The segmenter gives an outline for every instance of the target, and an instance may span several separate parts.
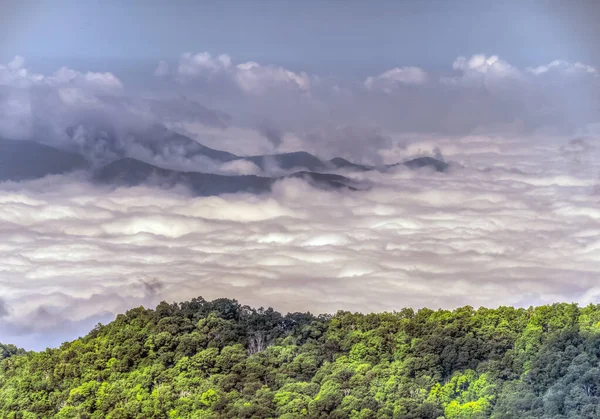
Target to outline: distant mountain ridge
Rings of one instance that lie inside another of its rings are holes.
[[[79,154],[63,150],[37,143],[28,141],[0,139],[0,181],[19,181],[35,179],[54,174],[61,174],[88,168],[90,165],[83,156]]]
[[[264,155],[242,156],[208,147],[182,134],[175,132],[157,124],[140,131],[123,135],[126,140],[118,141],[115,134],[109,129],[85,129],[85,135],[76,136],[78,127],[70,127],[69,132],[71,137],[78,137],[73,143],[80,147],[73,150],[85,154],[85,150],[100,148],[113,157],[111,161],[127,157],[143,160],[159,156],[191,159],[202,157],[218,162],[225,163],[238,160],[245,160],[251,162],[264,171],[274,168],[286,171],[297,170],[320,171],[328,171],[340,169],[346,169],[359,171],[382,170],[395,167],[403,164],[412,169],[424,167],[430,167],[437,171],[443,172],[447,170],[448,164],[438,159],[430,157],[419,157],[406,162],[386,165],[379,167],[353,163],[346,159],[338,157],[327,160],[323,160],[305,151],[301,151]],[[194,171],[203,172],[202,167]]]
[[[18,181],[35,179],[50,175],[63,174],[82,169],[91,174],[90,179],[96,183],[133,186],[148,183],[166,187],[182,184],[188,186],[195,195],[204,196],[239,192],[254,193],[267,193],[278,180],[289,178],[302,178],[317,188],[330,189],[361,189],[365,187],[349,177],[329,172],[341,169],[352,171],[384,170],[403,165],[412,169],[427,167],[440,172],[446,171],[449,164],[430,157],[421,157],[401,163],[379,167],[356,164],[342,158],[323,160],[307,152],[294,152],[269,155],[241,156],[207,147],[185,136],[161,127],[142,132],[143,137],[134,137],[131,141],[134,147],[143,148],[143,154],[151,158],[157,156],[175,156],[187,159],[202,157],[222,163],[244,160],[251,162],[265,172],[274,167],[285,172],[274,176],[209,174],[201,170],[183,171],[163,168],[131,156],[127,148],[118,142],[115,136],[103,131],[93,135],[71,132],[77,139],[78,152],[56,148],[33,141],[0,139],[0,181]],[[90,149],[104,151],[110,158],[109,162],[96,167],[80,153]]]
[[[333,174],[311,172],[307,171],[294,173],[290,175],[277,177],[264,177],[253,175],[225,175],[195,172],[184,172],[161,168],[132,158],[124,158],[108,164],[95,172],[92,178],[99,183],[134,186],[146,183],[153,183],[163,187],[172,187],[178,184],[187,185],[197,196],[206,196],[240,192],[260,194],[268,192],[276,181],[286,178],[302,178],[314,186],[324,189],[334,189],[347,188],[353,190],[357,189],[356,182],[344,176]]]

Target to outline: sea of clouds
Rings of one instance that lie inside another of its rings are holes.
[[[394,163],[416,155],[441,155],[451,164],[447,173],[402,168],[389,172],[342,173],[372,185],[366,191],[326,191],[314,189],[299,179],[282,180],[270,194],[258,196],[242,194],[195,198],[182,186],[168,190],[151,187],[120,188],[92,186],[77,174],[0,185],[0,341],[40,350],[86,333],[95,323],[111,321],[115,315],[138,305],[151,306],[162,300],[179,301],[199,296],[206,298],[229,297],[254,306],[271,306],[280,311],[334,312],[338,310],[381,311],[405,307],[524,306],[562,301],[597,302],[600,297],[600,160],[590,111],[575,129],[567,129],[572,119],[559,111],[564,103],[524,113],[513,130],[495,128],[504,121],[489,120],[491,129],[449,130],[445,133],[403,132],[392,124],[352,125],[354,111],[348,110],[345,125],[317,125],[305,130],[277,126],[261,117],[254,124],[206,123],[206,115],[230,121],[201,107],[202,117],[165,121],[185,132],[198,134],[204,144],[240,153],[306,150],[356,158],[365,149],[363,162]],[[12,110],[14,118],[0,125],[0,133],[24,138],[40,121],[38,95],[63,92],[62,108],[50,117],[67,116],[71,100],[81,109],[83,96],[106,111],[108,90],[123,89],[119,81],[110,76],[64,70],[51,78],[30,74],[19,60],[0,68],[0,94],[0,109]],[[520,71],[492,56],[456,60],[453,69],[463,73],[434,82],[448,89],[469,89],[458,102],[454,117],[466,119],[479,102],[489,112],[497,108],[507,112],[514,86],[529,77],[544,77],[561,70],[571,85],[597,86],[595,68],[560,62]],[[173,83],[186,83],[204,73],[228,86],[237,85],[245,95],[260,95],[284,83],[284,89],[276,95],[288,95],[293,88],[308,101],[321,94],[310,90],[323,81],[308,75],[252,63],[233,65],[229,57],[187,54],[175,69],[165,61],[157,69],[157,77],[165,78],[175,71]],[[420,97],[413,88],[432,89],[432,76],[413,68],[399,68],[368,78],[353,95],[393,110],[403,94]],[[145,109],[144,118],[160,119],[165,109],[150,112],[148,102],[119,99],[119,108]],[[528,99],[519,109],[542,103],[540,89],[531,81]],[[271,99],[256,100],[270,110]],[[558,111],[564,118],[545,123]],[[432,115],[441,113],[432,101]],[[499,103],[489,99],[498,93]],[[176,104],[188,108],[187,100]]]
[[[149,187],[105,189],[80,182],[76,176],[56,176],[24,183],[0,184],[0,293],[2,300],[0,335],[4,340],[35,348],[53,345],[87,331],[93,325],[139,304],[152,305],[162,300],[179,301],[202,295],[206,298],[229,297],[254,306],[271,306],[282,311],[334,312],[340,310],[379,311],[413,307],[497,306],[501,304],[524,306],[562,301],[595,302],[600,296],[600,222],[598,170],[588,139],[577,139],[568,143],[543,141],[519,150],[519,141],[503,139],[504,150],[496,145],[500,139],[476,137],[448,140],[445,154],[454,163],[448,173],[402,169],[386,174],[371,172],[353,176],[369,180],[373,186],[369,191],[319,191],[299,180],[286,180],[276,185],[272,193],[264,196],[236,195],[203,198],[191,197],[185,189],[162,190]]]

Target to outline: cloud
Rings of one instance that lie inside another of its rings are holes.
[[[245,62],[237,65],[234,78],[241,89],[246,92],[255,93],[261,93],[271,87],[284,87],[291,86],[302,91],[309,91],[311,86],[311,81],[309,77],[306,73],[297,73],[281,67],[269,66],[263,66],[255,62]]]
[[[140,303],[150,305],[159,300],[185,300],[193,296],[237,298],[244,303],[294,311],[333,312],[338,309],[369,311],[393,310],[406,306],[448,307],[511,304],[525,306],[566,300],[586,303],[596,294],[600,245],[598,241],[598,163],[595,137],[579,138],[543,136],[472,136],[462,137],[416,135],[389,139],[404,146],[385,149],[382,159],[390,163],[412,155],[442,153],[453,168],[446,174],[399,169],[388,173],[356,173],[352,176],[372,183],[371,190],[356,192],[324,192],[296,179],[279,182],[271,193],[263,196],[237,195],[203,198],[191,198],[183,189],[163,190],[146,187],[108,189],[92,187],[80,179],[60,176],[30,182],[0,184],[0,271],[0,294],[11,309],[0,325],[3,340],[39,347],[48,342],[38,337],[66,330],[60,337],[73,337],[89,329],[91,322],[112,316]],[[591,155],[574,166],[572,156]]]
[[[15,71],[22,69],[24,65],[25,61],[24,57],[20,56],[15,56],[7,65],[8,70]]]
[[[66,67],[62,67],[53,74],[48,76],[31,72],[29,69],[25,68],[25,58],[18,56],[6,65],[0,65],[0,85],[16,87],[49,86],[54,87],[81,87],[106,90],[122,89],[122,82],[113,74],[109,72],[89,72],[83,73]]]
[[[548,64],[535,67],[529,67],[525,70],[537,76],[552,72],[559,72],[568,75],[588,75],[597,76],[598,72],[596,68],[579,62],[571,63],[564,60],[556,60]]]
[[[282,144],[283,138],[283,132],[279,129],[276,126],[272,121],[264,120],[259,123],[259,124],[257,129],[259,133],[265,137],[273,146],[277,147]]]
[[[288,133],[282,137],[282,142],[277,151],[288,152],[304,150],[325,158],[342,157],[355,161],[376,165],[381,163],[379,151],[391,147],[393,143],[387,134],[381,129],[351,125],[338,125],[309,130],[292,134]]]
[[[91,72],[81,73],[63,66],[54,75],[47,80],[51,83],[61,85],[81,85],[109,90],[122,88],[123,86],[120,80],[114,75],[108,72],[101,73],[97,72]]]
[[[198,54],[186,53],[182,54],[177,69],[178,75],[185,77],[194,77],[218,72],[227,70],[231,65],[231,58],[227,55],[223,54],[216,57],[214,57],[208,52],[197,53]],[[163,60],[158,66],[166,64]]]
[[[429,76],[424,70],[418,67],[397,67],[384,72],[377,76],[370,76],[365,80],[364,84],[367,89],[371,89],[378,88],[388,93],[396,86],[400,84],[412,85],[411,84],[419,85],[427,83]]]
[[[5,303],[3,299],[0,299],[0,318],[7,316],[10,312],[10,307]]]
[[[489,86],[496,82],[518,79],[521,77],[521,71],[507,62],[494,55],[488,56],[481,54],[476,54],[469,58],[462,56],[458,57],[452,65],[453,69],[461,72],[460,76],[446,77],[441,78],[442,83],[457,84],[468,86],[484,84]]]
[[[234,65],[231,57],[225,54],[214,56],[207,52],[200,53],[185,53],[181,55],[177,67],[176,78],[182,82],[188,82],[199,79],[205,79],[210,80],[220,76],[227,79],[243,92],[250,94],[261,94],[270,89],[285,88],[293,88],[302,91],[310,91],[311,79],[307,73],[303,72],[298,73],[279,66],[267,65],[262,65],[254,61],[243,62]],[[164,76],[168,74],[169,66],[167,62],[161,60],[154,74],[158,76]]]

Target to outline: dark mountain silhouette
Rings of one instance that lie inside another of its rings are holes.
[[[353,163],[346,159],[338,157],[325,161],[307,152],[294,152],[260,156],[240,157],[243,159],[249,160],[256,164],[263,170],[269,169],[270,165],[275,165],[281,169],[288,170],[304,168],[310,171],[323,171],[339,169],[347,169],[355,171],[362,171],[377,170],[379,167]],[[440,160],[430,157],[420,157],[404,162],[384,166],[384,168],[391,168],[403,165],[411,169],[417,169],[427,167],[431,168],[439,172],[445,172],[448,168],[448,164]]]
[[[88,162],[79,154],[61,150],[35,142],[16,140],[0,139],[0,181],[18,181],[34,179],[54,174],[61,174],[80,169],[84,169],[90,166]]]
[[[170,187],[180,184],[187,186],[197,195],[202,196],[216,195],[226,193],[246,192],[251,193],[264,193],[269,191],[274,180],[268,178],[251,175],[243,176],[229,176],[196,172],[183,172],[162,168],[131,158],[124,158],[111,163],[101,168],[94,173],[93,179],[98,182],[108,184],[132,186],[148,183],[164,187]]]
[[[268,169],[272,165],[284,170],[289,170],[301,168],[304,168],[310,171],[321,171],[336,168],[329,164],[321,160],[317,157],[307,152],[290,152],[292,153],[287,153],[268,155],[241,157],[243,159],[248,160],[254,163],[263,170]]]
[[[374,170],[375,168],[374,166],[370,166],[358,164],[349,161],[343,158],[337,157],[328,161],[336,168],[341,169],[348,169],[358,171],[363,171]]]
[[[425,156],[426,157],[419,157],[405,162],[392,165],[388,165],[388,167],[393,167],[402,164],[411,169],[416,169],[420,168],[429,167],[434,169],[439,172],[444,172],[448,169],[449,165],[445,162],[434,158]]]
[[[100,183],[133,186],[148,183],[164,187],[170,187],[180,184],[187,186],[198,196],[206,196],[242,192],[259,194],[268,192],[276,181],[289,177],[300,178],[319,188],[332,189],[348,188],[353,190],[357,189],[356,182],[343,176],[325,173],[299,172],[290,175],[275,178],[263,177],[252,175],[237,175],[231,176],[194,172],[184,172],[161,168],[132,158],[124,158],[109,164],[96,171],[92,179]]]
[[[419,157],[407,161],[383,166],[383,169],[387,169],[397,167],[403,165],[411,169],[431,168],[439,172],[444,172],[448,169],[449,165],[443,161],[430,157]],[[352,163],[352,162],[342,158],[337,157],[330,160],[331,163],[337,168],[341,168],[359,171],[377,170],[377,167]]]

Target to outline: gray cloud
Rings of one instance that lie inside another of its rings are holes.
[[[5,302],[3,299],[0,299],[0,318],[7,316],[10,312],[10,308]]]
[[[279,147],[283,140],[283,134],[284,134],[281,130],[277,128],[273,122],[265,119],[259,123],[257,129],[261,135],[262,135],[275,147]]]

